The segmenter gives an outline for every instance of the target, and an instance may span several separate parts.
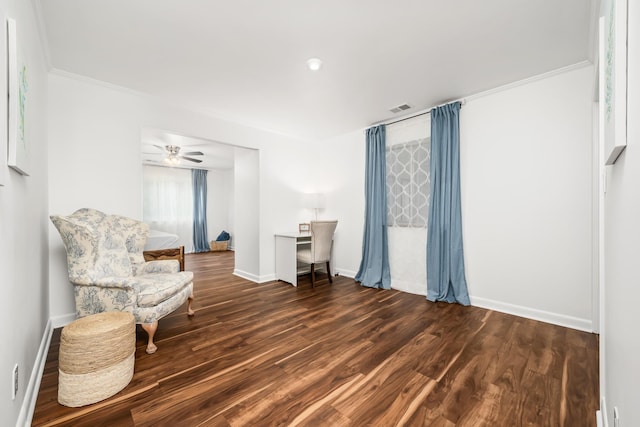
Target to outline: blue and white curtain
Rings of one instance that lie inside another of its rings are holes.
[[[193,208],[193,239],[195,252],[208,252],[210,249],[207,232],[207,170],[199,169],[192,169]]]
[[[465,305],[470,305],[464,268],[461,210],[459,142],[459,119],[460,103],[456,102],[431,110],[431,150],[430,173],[431,185],[430,190],[431,200],[428,224],[427,251],[427,299],[431,301],[445,301],[451,303],[455,302]]]
[[[362,258],[358,272],[355,278],[362,286],[385,289],[390,289],[391,285],[388,251],[387,228],[386,168],[385,137],[385,126],[381,125],[367,129],[366,134],[366,142],[365,221],[363,240]]]

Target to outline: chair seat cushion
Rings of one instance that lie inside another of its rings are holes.
[[[187,271],[178,273],[166,274],[149,274],[135,277],[139,285],[138,298],[137,306],[141,307],[154,307],[178,293],[193,280],[193,273]]]

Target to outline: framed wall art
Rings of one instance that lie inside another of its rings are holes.
[[[600,27],[600,83],[602,90],[602,96],[600,100],[602,111],[602,124],[604,131],[605,165],[613,165],[626,146],[627,139],[627,18],[628,0],[603,0],[603,21]]]
[[[29,157],[26,116],[28,83],[27,67],[22,57],[17,37],[16,21],[10,18],[6,18],[8,87],[8,144],[7,165],[23,175],[28,175]]]

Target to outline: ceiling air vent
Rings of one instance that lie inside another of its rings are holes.
[[[398,113],[409,109],[411,108],[411,106],[405,103],[405,104],[400,105],[390,109],[390,111],[394,113]]]

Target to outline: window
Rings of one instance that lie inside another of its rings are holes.
[[[387,218],[388,226],[405,227],[417,227],[426,228],[429,208],[430,194],[429,168],[430,156],[429,137],[388,146],[386,150],[387,194]]]

